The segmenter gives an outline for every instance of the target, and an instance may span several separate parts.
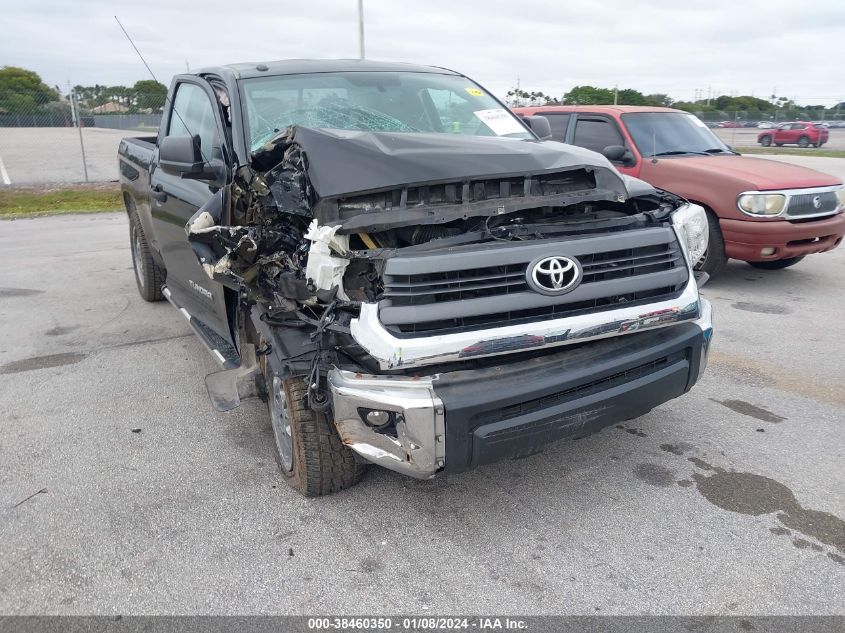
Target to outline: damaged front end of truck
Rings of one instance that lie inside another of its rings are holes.
[[[364,459],[416,477],[428,478],[446,466],[444,405],[438,393],[438,376],[471,370],[494,371],[503,356],[524,361],[591,341],[706,319],[689,262],[700,256],[703,211],[675,196],[622,177],[598,154],[559,144],[529,140],[313,129],[295,126],[280,132],[235,173],[234,180],[191,218],[186,228],[191,246],[209,277],[236,292],[242,327],[258,348],[242,356],[242,367],[232,377],[256,375],[249,365],[262,356],[279,376],[306,376],[308,406],[331,414],[342,441]],[[236,406],[238,398],[218,399]]]

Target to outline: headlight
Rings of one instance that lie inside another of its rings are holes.
[[[672,218],[673,223],[682,239],[687,252],[690,265],[694,266],[704,254],[708,246],[709,228],[706,212],[700,205],[688,204],[681,207],[673,213]]]
[[[772,194],[756,193],[754,194],[743,194],[738,197],[738,205],[741,210],[749,214],[767,216],[779,215],[784,209],[786,196],[782,194]]]

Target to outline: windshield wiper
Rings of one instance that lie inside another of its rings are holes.
[[[652,154],[652,156],[660,156],[681,155],[688,154],[707,155],[706,153],[697,151],[672,150],[671,150],[669,151],[665,151]]]

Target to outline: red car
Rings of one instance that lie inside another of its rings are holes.
[[[828,129],[822,125],[809,122],[792,122],[782,124],[776,129],[763,132],[758,135],[758,142],[763,146],[767,147],[773,144],[780,146],[787,144],[796,144],[801,147],[807,147],[811,145],[815,147],[820,147],[828,141],[829,135]]]
[[[552,140],[573,144],[604,154],[621,172],[641,179],[658,188],[673,192],[704,207],[707,212],[709,227],[709,245],[697,268],[713,276],[722,272],[729,258],[746,261],[754,267],[770,270],[787,268],[799,262],[807,255],[829,251],[839,246],[845,236],[845,191],[841,181],[833,176],[795,165],[759,158],[738,155],[725,145],[695,116],[679,110],[655,107],[578,105],[514,108],[522,116],[540,115],[548,120]],[[780,130],[766,130],[761,135],[773,135]]]

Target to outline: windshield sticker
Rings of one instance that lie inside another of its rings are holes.
[[[687,115],[694,124],[700,127],[705,128],[707,128],[706,127],[705,123],[701,121],[698,117],[692,114]]]
[[[516,118],[506,110],[502,108],[495,108],[476,111],[473,114],[492,130],[496,135],[501,136],[516,133],[523,133],[526,131]]]
[[[465,88],[465,90],[469,95],[477,97],[483,96],[484,93],[479,89],[477,88]]]

